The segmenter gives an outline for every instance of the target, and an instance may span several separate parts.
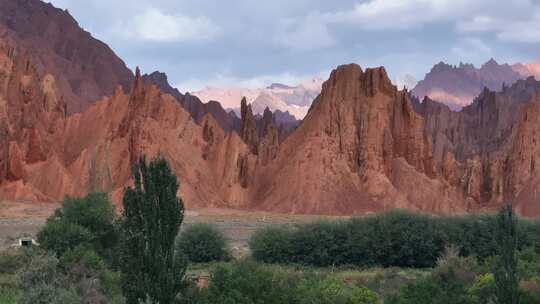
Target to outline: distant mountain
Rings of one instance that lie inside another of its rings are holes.
[[[37,0],[0,0],[0,40],[17,51],[25,52],[40,72],[46,71],[54,77],[55,84],[59,89],[59,95],[65,100],[68,113],[81,112],[102,97],[113,94],[117,86],[121,86],[128,92],[133,79],[133,73],[128,69],[123,61],[104,43],[92,37],[90,33],[83,30],[68,12],[54,7],[50,4]]]
[[[295,86],[290,86],[278,83],[274,83],[265,88],[254,89],[240,88],[226,88],[208,87],[200,91],[191,93],[198,97],[204,102],[212,100],[219,100],[222,105],[226,108],[234,109],[236,113],[239,111],[240,101],[243,97],[246,97],[247,102],[253,105],[253,113],[263,115],[266,106],[272,111],[279,110],[283,112],[289,112],[298,119],[302,119],[306,114],[312,102],[320,92],[322,83],[321,78],[313,78],[313,79]]]
[[[207,113],[211,113],[214,118],[223,130],[227,131],[236,130],[238,131],[240,126],[240,119],[233,113],[231,114],[224,109],[219,102],[212,100],[206,103],[204,103],[196,96],[188,94],[182,94],[178,89],[174,88],[170,85],[166,74],[158,71],[156,71],[150,74],[146,74],[141,77],[144,83],[156,85],[162,92],[172,95],[190,114],[195,122],[200,124]]]
[[[183,94],[177,89],[172,87],[168,81],[167,75],[162,72],[156,71],[150,74],[146,74],[142,76],[143,82],[147,84],[154,84],[163,92],[172,95],[190,114],[195,122],[201,124],[204,120],[207,113],[211,114],[222,129],[226,131],[233,131],[240,132],[241,126],[241,113],[230,110],[225,110],[219,101],[213,100],[204,103],[196,96],[188,93]],[[259,101],[252,104],[259,111],[255,112],[269,115],[279,130],[280,139],[283,139],[301,122],[287,111],[283,112],[278,109],[284,105],[268,107]],[[265,128],[261,122],[264,116],[258,114],[254,116],[259,133]],[[259,107],[263,107],[261,111]]]
[[[435,65],[423,80],[419,81],[411,93],[421,99],[425,96],[444,103],[454,110],[458,110],[467,105],[471,104],[476,96],[480,94],[485,87],[495,91],[500,91],[503,84],[510,85],[528,75],[523,75],[507,64],[498,64],[493,58],[478,68],[471,64],[464,64],[460,63],[459,66],[454,66],[441,62]]]
[[[513,69],[519,73],[524,77],[530,76],[534,76],[537,80],[540,80],[540,59],[539,59],[535,61],[535,62],[523,64],[521,63],[517,63],[513,65],[512,66]]]

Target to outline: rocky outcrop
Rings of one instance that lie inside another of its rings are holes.
[[[68,113],[73,113],[83,111],[103,96],[113,94],[118,84],[128,91],[133,78],[133,74],[108,46],[95,38],[81,28],[68,12],[55,8],[50,4],[37,0],[0,0],[0,40],[14,47],[21,52],[25,52],[36,68],[42,73],[46,71],[55,79],[55,84],[58,89],[56,97],[65,99]]]
[[[8,79],[7,86],[0,87],[0,98],[4,116],[0,146],[2,151],[0,178],[0,199],[8,199],[42,201],[60,200],[66,195],[82,195],[91,191],[109,191],[116,202],[121,200],[123,188],[130,183],[130,166],[143,154],[153,157],[159,153],[169,160],[172,168],[181,180],[180,193],[188,206],[244,207],[246,190],[238,183],[239,170],[237,166],[238,159],[243,159],[247,168],[255,168],[256,160],[235,132],[225,132],[210,114],[204,117],[201,126],[195,123],[190,116],[173,97],[160,91],[156,86],[145,84],[137,70],[131,92],[127,95],[119,87],[112,96],[101,99],[83,113],[67,116],[61,99],[55,100],[47,97],[58,91],[48,74],[41,75],[27,58],[0,50],[0,79]],[[242,173],[248,180],[252,174],[251,169],[244,169]]]
[[[244,141],[250,148],[253,154],[258,154],[259,137],[259,133],[257,129],[256,121],[252,111],[251,105],[248,105],[246,99],[242,97],[241,104],[241,127],[240,131],[241,137]]]
[[[143,154],[152,157],[159,154],[167,158],[180,183],[179,193],[188,207],[225,207],[265,210],[275,212],[333,214],[358,214],[395,208],[402,208],[440,213],[455,213],[495,208],[507,201],[514,201],[522,215],[540,216],[535,189],[540,185],[537,156],[540,152],[540,124],[536,118],[540,113],[540,83],[531,78],[521,80],[499,92],[484,90],[471,105],[458,112],[427,98],[420,103],[405,90],[398,90],[390,81],[383,67],[364,70],[353,64],[340,66],[332,72],[305,119],[283,141],[274,115],[267,108],[258,120],[245,100],[241,102],[242,115],[240,133],[228,132],[211,113],[207,112],[198,121],[171,95],[145,80],[137,68],[129,93],[118,87],[111,96],[102,98],[83,112],[69,116],[55,77],[46,71],[40,71],[26,54],[4,47],[0,51],[0,134],[0,198],[36,201],[59,200],[66,195],[82,195],[91,191],[110,191],[114,202],[121,202],[123,188],[131,183],[130,166]]]

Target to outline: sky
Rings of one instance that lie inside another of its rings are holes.
[[[500,63],[530,62],[540,58],[540,0],[278,0],[84,0],[47,0],[57,7],[68,10],[85,30],[106,43],[133,69],[138,66],[147,73],[157,70],[167,73],[169,82],[184,92],[198,90],[206,86],[262,87],[274,82],[293,85],[316,76],[326,79],[332,69],[341,64],[358,63],[362,67],[385,66],[392,80],[400,85],[407,79],[422,79],[434,64],[443,61],[451,64],[472,63],[478,66],[493,57]]]

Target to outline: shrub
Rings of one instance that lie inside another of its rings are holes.
[[[105,263],[101,257],[92,249],[88,247],[83,246],[80,246],[68,251],[61,257],[59,265],[62,269],[68,272],[76,265],[83,267],[91,271],[97,272],[106,268]]]
[[[31,253],[32,249],[27,250],[22,248],[20,249],[11,249],[0,251],[0,274],[14,274],[25,266],[31,259]]]
[[[275,226],[271,226],[256,230],[249,241],[249,246],[251,250],[252,257],[256,260],[268,263],[284,263],[291,262],[293,252],[292,231],[285,227]]]
[[[235,303],[244,304],[261,303],[270,304],[274,303],[309,304],[380,304],[377,294],[364,287],[349,285],[336,278],[311,272],[301,273],[284,271],[280,268],[273,267],[269,268],[247,261],[242,261],[232,264],[219,266],[213,271],[209,288],[199,293],[201,303]]]
[[[312,276],[301,281],[296,289],[297,300],[299,304],[332,304],[336,303],[349,304],[375,304],[380,303],[377,294],[364,287],[358,286],[350,286],[334,278]]]
[[[341,222],[322,222],[299,225],[294,229],[279,227],[263,228],[255,232],[249,243],[253,258],[258,261],[269,263],[292,263],[317,266],[346,265],[373,266],[371,265],[425,268],[434,267],[438,259],[443,253],[445,247],[454,246],[458,249],[460,256],[474,256],[480,263],[485,263],[498,253],[498,246],[494,239],[497,223],[495,215],[478,215],[438,217],[401,211],[392,211],[372,216],[363,217]],[[520,219],[517,224],[519,250],[530,246],[536,250],[540,249],[540,222]]]
[[[497,249],[496,244],[493,238],[495,231],[496,224],[494,216],[485,214],[477,215],[455,216],[440,219],[441,228],[445,235],[445,240],[446,244],[453,244],[460,248],[460,255],[467,256],[473,255],[483,262],[488,257],[495,255]]]
[[[372,239],[370,243],[373,253],[375,262],[380,265],[385,266],[416,267],[432,267],[444,248],[444,239],[435,223],[435,220],[427,215],[417,214],[401,211],[393,211],[391,212],[379,214],[372,218],[368,218],[368,222],[372,225]]]
[[[73,289],[64,287],[68,285],[64,277],[57,270],[58,260],[54,255],[48,254],[34,256],[29,265],[20,273],[20,279],[21,289],[25,291],[21,295],[20,303],[29,304],[63,303],[70,304],[81,303],[81,299]]]
[[[60,256],[69,250],[81,245],[90,244],[93,242],[93,236],[89,230],[81,226],[62,219],[49,219],[44,227],[38,234],[38,240],[42,248],[54,252]]]
[[[247,262],[242,262],[229,265],[222,265],[218,266],[211,276],[210,285],[205,296],[206,303],[241,304],[261,303],[270,304],[293,303],[294,298],[293,281],[288,281],[278,274],[260,267],[253,263]]]
[[[196,263],[202,263],[206,262],[226,260],[229,256],[226,246],[225,238],[221,232],[212,225],[201,223],[191,225],[184,231],[181,232],[177,239],[176,249],[180,253],[184,254],[188,261]]]
[[[114,223],[114,207],[108,199],[106,194],[100,193],[90,193],[86,197],[80,198],[65,197],[61,207],[48,219],[46,225],[38,234],[38,241],[43,248],[54,251],[60,256],[69,250],[81,245],[86,246],[91,246],[95,251],[103,256],[108,257],[114,256],[114,250],[118,239],[118,235]]]
[[[402,287],[398,296],[390,301],[390,303],[401,304],[462,304],[471,303],[467,293],[467,291],[465,283],[457,277],[455,271],[451,268],[446,272],[440,272],[436,275],[406,285]]]
[[[477,276],[472,286],[468,289],[468,293],[470,298],[473,303],[484,304],[488,304],[492,303],[492,300],[494,292],[494,277],[492,273],[488,273],[486,274],[482,274]]]
[[[347,263],[345,259],[343,247],[346,237],[346,232],[342,223],[334,222],[323,222],[325,221],[303,225],[299,227],[294,233],[291,238],[291,242],[293,245],[293,251],[291,260],[302,264],[318,266],[324,266],[337,265]]]
[[[9,288],[0,288],[0,303],[5,304],[15,304],[19,303],[20,295],[19,291],[15,289]]]

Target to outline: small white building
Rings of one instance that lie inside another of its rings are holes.
[[[20,247],[27,247],[34,246],[38,245],[37,241],[35,239],[28,237],[24,237],[26,238],[20,238],[16,244],[15,246]]]

